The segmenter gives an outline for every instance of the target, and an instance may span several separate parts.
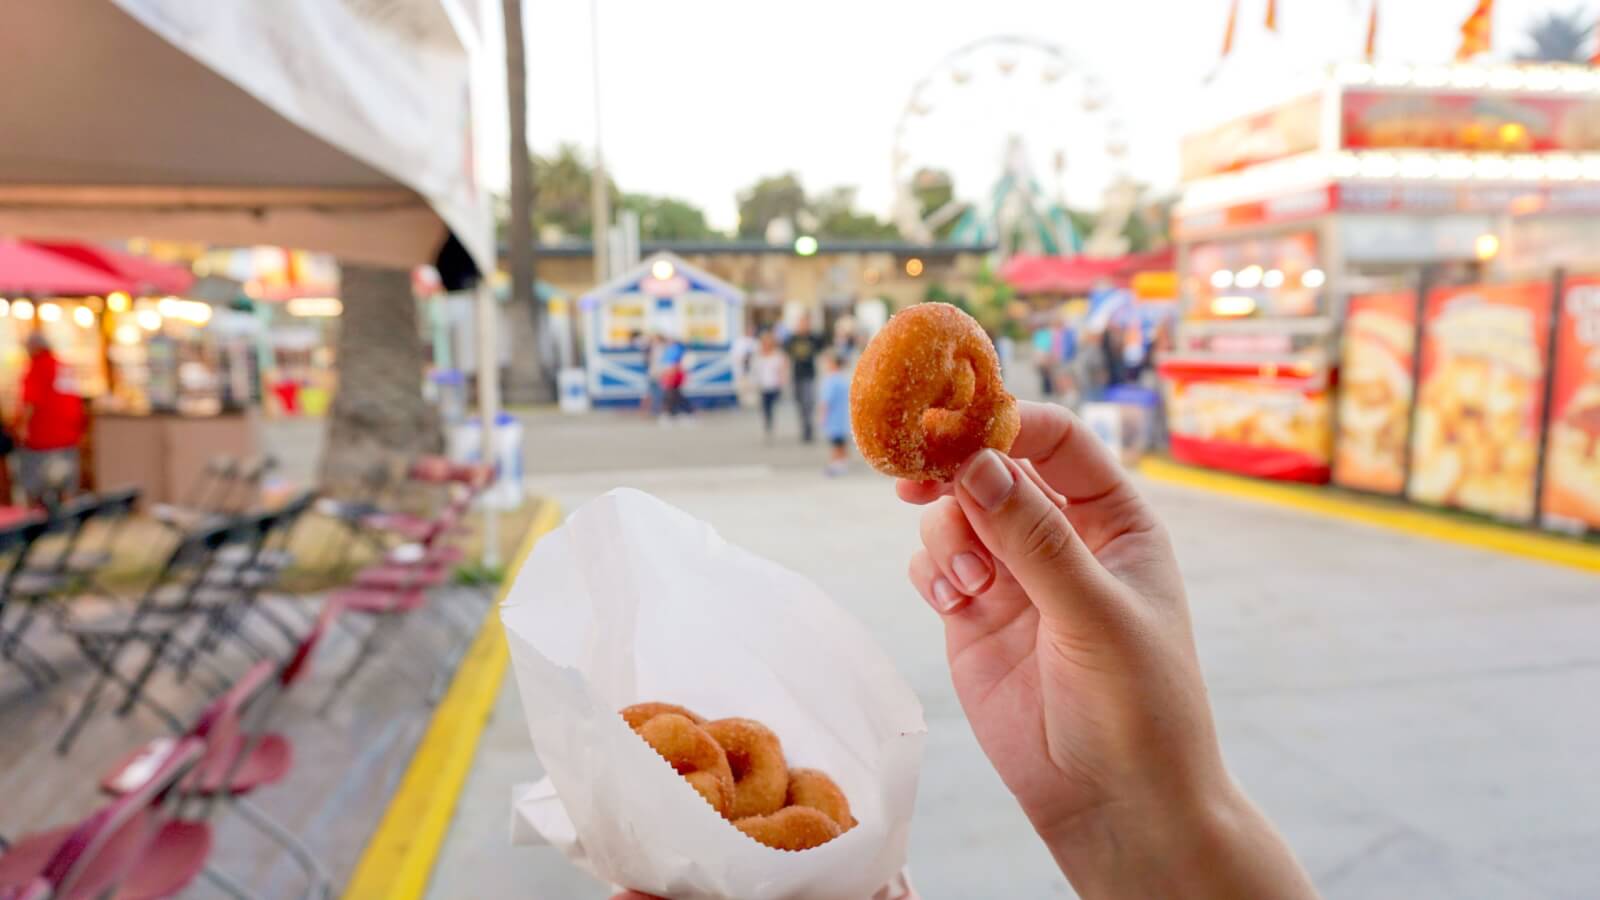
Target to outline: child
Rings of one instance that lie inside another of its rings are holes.
[[[819,414],[822,430],[831,447],[829,461],[823,472],[830,477],[843,475],[847,467],[847,449],[850,438],[849,387],[849,377],[842,371],[839,358],[832,352],[825,352],[821,357],[823,379],[820,388],[820,405]]]

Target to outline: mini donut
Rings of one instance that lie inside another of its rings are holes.
[[[705,720],[700,716],[679,705],[657,702],[643,702],[623,708],[620,713],[630,727],[636,731],[652,718],[665,714],[674,714],[682,716],[697,724],[703,724]]]
[[[728,816],[734,796],[734,781],[727,754],[705,729],[687,717],[673,712],[652,717],[637,730],[639,735],[704,797],[719,814]]]
[[[708,722],[704,729],[725,750],[734,778],[734,797],[729,817],[737,819],[774,813],[783,806],[787,791],[788,769],[778,737],[762,724],[749,719],[730,718]]]
[[[808,807],[822,812],[840,826],[841,831],[847,831],[857,823],[850,811],[848,800],[834,781],[827,775],[819,770],[798,768],[789,770],[786,807]]]
[[[950,304],[930,302],[911,306],[895,314],[867,345],[857,363],[850,387],[851,420],[855,441],[865,459],[876,469],[890,476],[919,481],[949,481],[963,462],[984,447],[1008,452],[1021,426],[1016,399],[1004,389],[998,357],[986,333],[973,318]]]
[[[762,844],[775,849],[790,851],[806,850],[830,841],[842,833],[838,824],[821,811],[804,806],[790,806],[768,815],[747,817],[735,820],[734,825],[743,833]]]

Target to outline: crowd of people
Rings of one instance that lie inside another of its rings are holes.
[[[790,322],[780,322],[765,328],[752,327],[733,342],[730,352],[740,404],[760,406],[764,441],[775,442],[781,406],[786,394],[794,405],[802,444],[815,444],[819,431],[829,447],[823,473],[833,477],[847,472],[850,441],[849,408],[849,367],[862,342],[853,319],[844,317],[830,330],[818,327],[810,312],[801,312]],[[644,356],[649,391],[641,400],[643,414],[653,416],[664,425],[694,422],[694,409],[683,392],[691,361],[685,342],[673,335],[657,333],[635,339]]]

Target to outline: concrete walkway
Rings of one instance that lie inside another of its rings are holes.
[[[1600,879],[1600,719],[1592,714],[1600,680],[1600,581],[1589,575],[1152,482],[1144,487],[1171,526],[1191,591],[1200,646],[1229,760],[1236,774],[1285,831],[1328,898],[1463,898],[1592,897]],[[904,579],[905,563],[916,542],[916,511],[897,504],[887,481],[864,472],[833,482],[816,475],[810,449],[727,451],[737,428],[755,426],[744,414],[680,431],[600,416],[540,430],[544,452],[529,449],[535,484],[570,508],[617,483],[647,489],[713,523],[726,537],[812,577],[866,622],[922,698],[930,730],[911,848],[913,874],[924,897],[1064,897],[1072,894],[977,748],[949,686],[938,623]],[[547,850],[508,847],[506,838],[511,785],[540,775],[509,677],[435,872],[429,896],[440,898],[605,897],[607,892]],[[657,435],[672,435],[673,451],[660,451]]]

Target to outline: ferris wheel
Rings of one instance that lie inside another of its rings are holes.
[[[1016,252],[1117,254],[1121,231],[1137,200],[1126,171],[1127,144],[1123,123],[1103,82],[1078,60],[1055,44],[1023,36],[992,36],[973,41],[946,55],[915,83],[895,125],[891,167],[895,195],[894,218],[903,235],[913,241],[930,242],[942,236],[967,242],[995,244],[1003,257]],[[1101,210],[1093,235],[1079,234],[1067,213],[1068,209]],[[947,174],[953,183],[953,195],[945,201],[942,181]]]

